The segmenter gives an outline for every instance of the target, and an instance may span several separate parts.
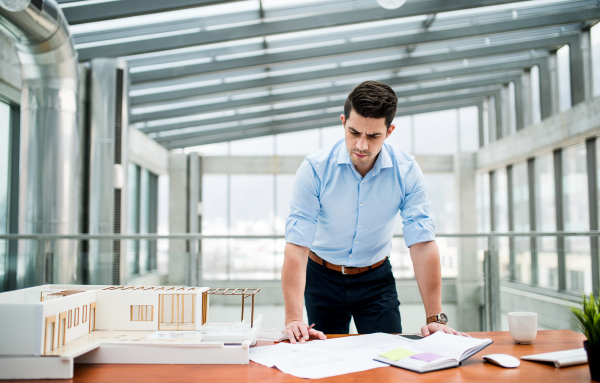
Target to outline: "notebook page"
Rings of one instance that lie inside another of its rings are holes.
[[[479,339],[453,335],[439,331],[414,343],[414,349],[425,352],[429,352],[455,359],[460,361],[463,354],[467,351],[471,349],[480,347],[489,341],[486,339]]]

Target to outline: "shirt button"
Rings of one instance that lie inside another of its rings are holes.
[[[363,183],[364,183],[364,179],[363,181],[360,182]]]
[[[364,205],[361,203],[360,206],[361,207]]]
[[[352,258],[354,256],[350,255],[349,257]]]
[[[363,225],[359,225],[359,228],[363,227],[361,226]]]
[[[358,243],[358,241],[355,241],[355,243]]]

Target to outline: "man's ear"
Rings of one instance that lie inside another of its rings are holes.
[[[387,133],[386,138],[388,138],[392,133],[395,129],[395,125],[393,124],[391,124],[387,130]]]
[[[345,126],[345,115],[343,114],[341,114],[340,117],[343,125]]]

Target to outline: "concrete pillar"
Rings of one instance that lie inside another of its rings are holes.
[[[593,88],[593,73],[591,45],[591,38],[590,29],[586,29],[581,31],[580,38],[581,69],[583,80],[583,99],[588,100],[592,98]]]
[[[171,234],[175,234],[186,233],[188,228],[187,214],[188,208],[187,189],[188,167],[187,155],[182,153],[176,153],[170,152],[169,157],[169,230]],[[170,240],[169,245],[168,280],[168,284],[173,285],[184,285],[187,278],[187,265],[186,260],[187,246],[187,242],[183,240]]]
[[[544,64],[543,62],[538,66],[539,70],[540,113],[542,120],[550,117],[553,113],[553,100],[551,84],[550,77],[549,65],[551,58],[549,57]]]
[[[477,238],[464,238],[459,240],[457,290],[457,307],[458,317],[454,326],[460,331],[480,331],[481,320],[480,316],[481,296],[479,282],[477,252]],[[477,232],[477,225],[475,172],[476,166],[476,153],[458,153],[455,157],[455,182],[457,190],[456,197],[458,228],[458,232]]]
[[[531,69],[529,68],[523,72],[521,77],[522,89],[522,109],[523,117],[522,115],[523,128],[524,128],[532,124],[533,120],[533,106],[531,80]]]
[[[170,152],[169,157],[169,174],[170,178],[169,195],[169,228],[171,234],[194,233],[200,233],[201,199],[201,160],[197,153],[184,154]],[[196,285],[199,281],[199,266],[198,257],[200,248],[199,241],[171,240],[169,246],[169,264],[168,283],[172,285]]]
[[[548,112],[552,115],[560,111],[559,91],[558,78],[558,62],[556,50],[555,52],[551,52],[548,58],[548,64],[547,77],[540,79],[540,84],[547,81],[548,87],[546,90],[550,97],[549,103],[550,105],[550,109]],[[544,110],[542,108],[542,118],[545,118],[544,114]],[[542,72],[540,69],[540,78],[542,74]]]
[[[590,35],[588,30],[587,33],[580,33],[579,38],[574,40],[569,46],[569,58],[571,89],[571,105],[574,106],[590,97],[591,82],[586,81],[588,80],[590,71]]]

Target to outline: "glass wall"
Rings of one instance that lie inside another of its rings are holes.
[[[508,218],[508,192],[507,173],[504,167],[493,172],[490,176],[493,177],[493,183],[494,187],[493,192],[493,224],[494,222],[493,231],[505,232],[509,231]],[[504,279],[510,279],[510,251],[508,238],[504,237],[503,238],[499,238],[496,244],[499,253],[500,269],[500,277]]]
[[[133,234],[137,233],[142,234],[157,233],[158,225],[158,176],[147,170],[135,164],[130,162],[128,170],[128,233]],[[157,266],[157,245],[156,241],[144,240],[128,240],[128,250],[127,254],[128,268],[128,273],[132,275],[143,274],[156,270]]]
[[[241,175],[237,174],[204,174],[202,198],[203,204],[202,232],[208,234],[266,234],[284,234],[286,220],[289,213],[289,202],[295,178],[294,174]],[[475,106],[459,109],[412,116],[402,116],[395,119],[396,129],[388,139],[387,143],[413,154],[454,154],[458,151],[475,152],[478,148],[478,110]],[[202,240],[203,261],[206,279],[275,279],[280,277],[285,240],[237,240]],[[344,138],[344,131],[341,125],[319,129],[189,148],[185,152],[197,151],[205,156],[304,156],[334,144]],[[456,232],[457,224],[455,206],[455,179],[453,173],[425,174],[429,186],[428,197],[431,202],[431,214],[435,221],[437,233]],[[396,278],[409,278],[414,276],[412,263],[403,238],[395,238],[391,255],[391,260]],[[444,278],[457,276],[458,256],[458,242],[454,239],[438,238]],[[440,145],[445,145],[442,151],[432,149],[431,137],[436,137]],[[395,233],[402,234],[402,222],[398,217],[395,229]]]
[[[589,231],[589,213],[587,171],[586,160],[586,151],[585,142],[563,149],[562,160],[563,175],[562,179],[564,220],[564,231]],[[568,237],[565,240],[566,288],[577,292],[583,291],[589,294],[592,290],[591,269],[590,242],[588,238]]]
[[[559,106],[561,112],[568,110],[571,106],[571,92],[570,73],[569,50],[569,46],[565,45],[557,51],[557,66],[558,74],[559,96]]]
[[[518,232],[530,232],[529,199],[528,170],[528,162],[520,162],[512,166],[512,205],[513,231]],[[511,246],[515,263],[513,268],[514,274],[514,280],[523,283],[531,284],[531,247],[530,238],[526,237],[515,237]]]
[[[0,101],[0,235],[8,233],[9,196],[8,192],[9,178],[10,173],[9,169],[10,163],[9,159],[10,147],[10,106]],[[0,240],[0,291],[4,290],[5,286],[5,278],[7,270],[7,264],[8,260],[7,253],[7,241]]]
[[[591,28],[591,43],[592,63],[592,67],[593,95],[596,96],[600,95],[600,23]]]
[[[534,179],[535,192],[536,230],[542,232],[552,232],[557,230],[556,215],[554,164],[553,153],[534,158],[535,180]],[[556,249],[556,237],[538,237],[537,242],[537,269],[536,273],[539,286],[554,289],[558,289],[558,257]]]

